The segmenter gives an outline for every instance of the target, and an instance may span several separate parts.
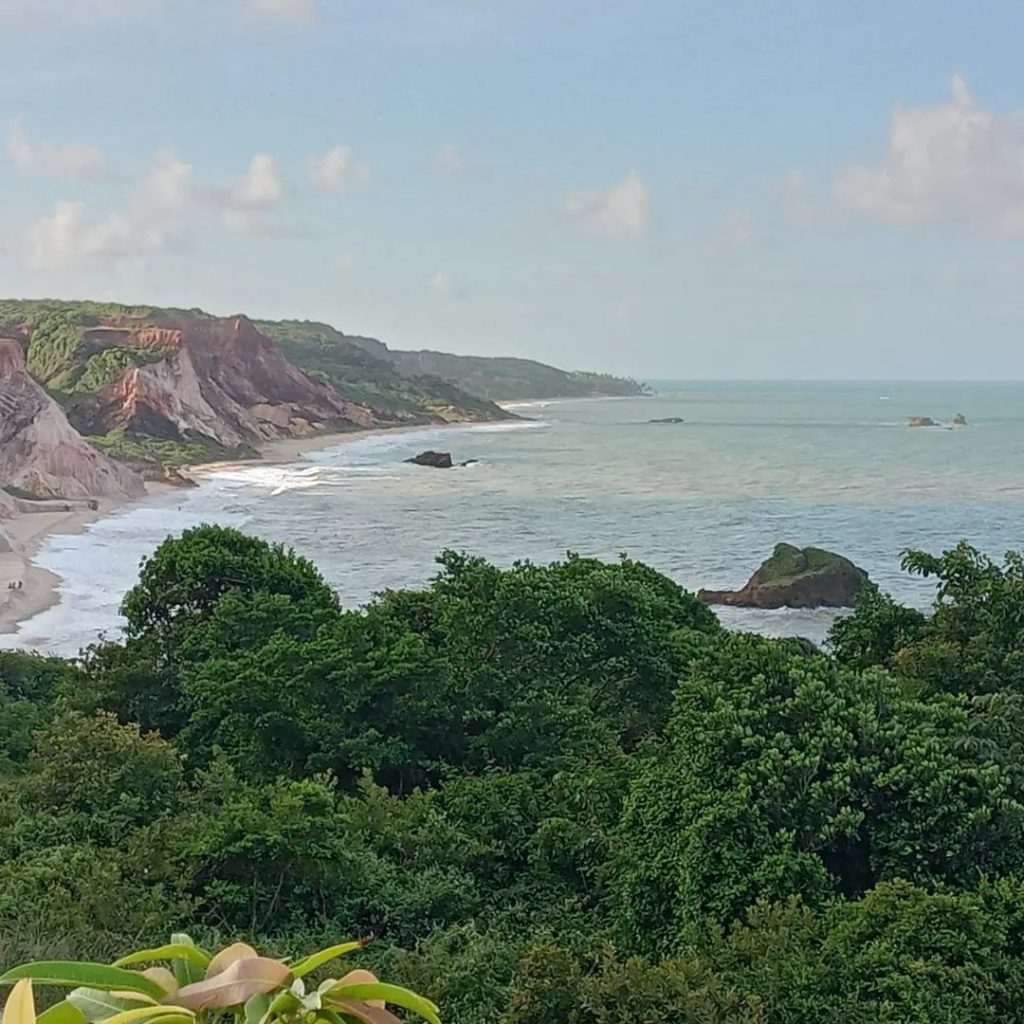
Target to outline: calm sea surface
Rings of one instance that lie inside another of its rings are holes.
[[[202,486],[121,510],[78,537],[52,537],[38,559],[63,579],[61,603],[0,642],[71,654],[103,632],[117,633],[119,600],[135,578],[139,561],[165,537],[201,521],[229,524],[291,546],[314,561],[348,606],[359,606],[382,588],[423,585],[433,575],[436,552],[451,547],[479,554],[504,565],[520,558],[546,562],[571,550],[608,559],[626,551],[689,587],[739,587],[778,541],[832,548],[857,561],[878,583],[908,603],[927,605],[932,587],[898,572],[899,553],[908,546],[940,551],[963,537],[997,555],[1024,546],[1024,384],[658,383],[658,397],[539,403],[515,407],[524,422],[373,436],[320,452],[294,465],[224,469],[206,478]],[[724,610],[727,625],[772,634],[800,634],[821,640],[832,617],[828,612]],[[432,446],[478,463],[448,472],[404,465],[402,459]],[[909,429],[906,417],[923,414],[946,423],[962,410],[970,426],[958,429]],[[649,419],[683,416],[680,425],[651,424]]]

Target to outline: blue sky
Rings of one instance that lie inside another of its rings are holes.
[[[203,306],[215,312],[319,319],[402,346],[533,356],[563,365],[655,377],[1024,379],[1024,78],[1020,58],[1024,8],[1018,3],[751,3],[387,0],[0,0],[4,71],[0,79],[0,292]]]

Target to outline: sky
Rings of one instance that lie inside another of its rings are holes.
[[[99,299],[205,308],[219,314],[316,319],[402,347],[527,356],[569,367],[655,378],[1024,380],[1024,5],[1014,2],[679,0],[0,0],[0,296]]]

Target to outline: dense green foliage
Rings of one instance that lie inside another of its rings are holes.
[[[186,925],[210,943],[243,933],[283,956],[351,934],[377,936],[364,955],[373,969],[432,998],[459,1024],[699,1024],[903,1024],[1024,1022],[1024,694],[1019,664],[1024,642],[1024,573],[1015,554],[1000,567],[964,545],[937,557],[908,552],[906,569],[937,579],[937,603],[928,615],[901,607],[871,586],[833,631],[829,647],[726,633],[709,610],[665,577],[627,558],[611,565],[573,555],[546,568],[524,563],[505,569],[447,552],[429,589],[386,593],[361,610],[345,610],[311,564],[283,549],[223,528],[200,527],[159,547],[124,600],[125,637],[97,645],[75,662],[0,653],[0,963],[71,956],[102,959]]]
[[[385,396],[404,396],[410,407],[453,405],[494,416],[493,400],[532,399],[645,394],[645,387],[634,381],[605,374],[566,371],[532,360],[513,357],[464,356],[430,351],[404,351],[391,349],[376,339],[342,333],[325,324],[306,321],[259,322],[259,328],[278,343],[289,359],[304,370],[329,382],[347,395],[352,387],[360,390],[368,401]]]
[[[131,349],[115,346],[98,349],[84,343],[83,331],[100,325],[105,317],[144,317],[179,312],[148,307],[132,307],[113,303],[73,302],[54,300],[0,300],[0,328],[16,328],[26,331],[28,338],[26,357],[27,369],[34,377],[60,394],[98,390],[126,369],[162,358],[167,353],[159,349]],[[189,311],[193,315],[205,315],[198,311]]]
[[[444,379],[470,392],[496,401],[516,399],[531,400],[602,395],[629,396],[645,394],[648,389],[636,381],[604,374],[565,371],[537,361],[518,357],[463,356],[431,351],[393,351],[370,339],[353,339],[358,343],[366,345],[373,352],[387,359],[404,375],[423,374]]]
[[[119,428],[104,435],[91,435],[86,438],[90,443],[110,456],[132,464],[155,464],[162,466],[179,467],[211,462],[238,461],[258,458],[258,450],[245,442],[233,447],[226,447],[206,438],[184,441],[178,441],[125,431]]]
[[[330,385],[347,398],[378,408],[391,409],[430,420],[459,418],[500,419],[503,414],[491,401],[477,396],[435,375],[416,374],[402,375],[386,357],[388,351],[382,344],[377,350],[369,351],[355,340],[326,324],[315,321],[257,321],[258,328],[278,345],[288,360],[314,378]]]

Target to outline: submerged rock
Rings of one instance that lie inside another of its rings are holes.
[[[653,424],[680,424],[686,421],[681,417],[666,417],[662,418],[652,419],[647,422]]]
[[[908,418],[908,426],[913,427],[932,427],[940,425],[931,418],[926,416],[916,416]]]
[[[743,588],[737,591],[723,591],[699,590],[698,597],[706,603],[767,609],[783,608],[852,607],[860,588],[868,579],[866,572],[844,557],[829,551],[812,547],[801,549],[789,544],[781,543],[776,545],[772,556],[760,566]]]
[[[435,468],[453,468],[453,460],[450,452],[440,452],[429,450],[421,453],[411,458],[404,460],[408,463]]]
[[[952,419],[952,424],[955,426],[967,426],[967,420],[965,416],[962,412],[958,412]]]

